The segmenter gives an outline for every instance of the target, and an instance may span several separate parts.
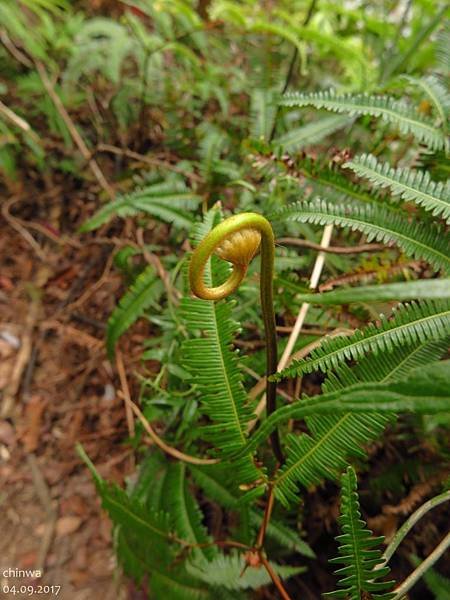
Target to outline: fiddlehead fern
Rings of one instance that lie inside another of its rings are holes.
[[[236,290],[245,276],[249,264],[261,245],[261,270],[260,293],[266,340],[266,398],[267,414],[270,415],[276,408],[276,383],[269,381],[269,376],[277,372],[277,346],[273,300],[274,245],[274,237],[271,225],[264,217],[255,213],[243,213],[230,217],[219,224],[205,237],[192,254],[189,271],[189,278],[192,292],[200,298],[208,300],[219,300],[225,298]],[[213,253],[233,264],[233,270],[229,278],[219,286],[210,288],[204,285],[204,271],[208,260]],[[283,460],[278,433],[276,430],[270,437],[275,456],[281,463]]]

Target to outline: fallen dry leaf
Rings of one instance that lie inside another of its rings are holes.
[[[71,534],[75,532],[80,526],[82,522],[81,518],[77,516],[65,516],[67,517],[62,517],[57,520],[56,527],[56,533],[59,537]]]
[[[26,404],[24,417],[25,421],[25,430],[22,434],[21,438],[25,449],[28,452],[33,452],[38,446],[41,433],[42,418],[47,404],[47,400],[38,395],[36,395],[31,397],[30,401]]]

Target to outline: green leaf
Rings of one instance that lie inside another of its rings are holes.
[[[300,302],[307,302],[312,304],[325,305],[337,305],[361,302],[375,302],[398,301],[413,299],[429,299],[450,298],[450,278],[438,279],[427,279],[387,284],[379,284],[370,286],[354,287],[340,289],[325,293],[309,294],[302,293],[304,289],[289,281],[281,278],[277,278],[277,284],[287,288],[294,292],[299,291],[296,299]]]
[[[162,500],[165,508],[171,515],[174,523],[174,528],[179,536],[193,545],[190,556],[197,565],[201,564],[214,557],[217,553],[217,549],[214,545],[207,546],[213,541],[207,532],[202,522],[204,517],[200,510],[197,501],[188,487],[188,482],[186,476],[186,467],[184,463],[178,462],[170,465],[165,483],[163,496]],[[203,545],[207,547],[198,547]]]
[[[122,217],[135,216],[141,213],[149,215],[163,221],[181,228],[190,228],[194,220],[192,214],[202,200],[202,197],[186,189],[184,185],[179,182],[168,181],[151,185],[122,196],[118,197],[104,206],[87,221],[83,225],[80,229],[81,234],[96,229],[116,216]]]
[[[305,487],[318,484],[324,478],[336,479],[340,471],[347,465],[349,457],[355,456],[363,460],[366,456],[364,448],[372,441],[380,438],[387,424],[393,420],[393,414],[379,411],[366,414],[351,412],[335,414],[305,416],[305,421],[310,433],[291,437],[288,460],[296,483],[300,483]],[[369,355],[354,367],[342,365],[335,376],[331,374],[322,387],[325,393],[335,392],[356,385],[368,382],[388,383],[408,376],[412,371],[439,359],[445,352],[448,346],[446,340],[439,342],[428,342],[419,346],[399,347],[391,354]],[[294,502],[295,488],[291,487],[292,479],[287,477],[285,487],[278,492]]]
[[[151,305],[156,303],[162,292],[163,287],[161,282],[156,276],[152,265],[148,265],[144,271],[139,275],[121,299],[108,320],[107,327],[107,348],[109,356],[113,356],[116,343],[119,338]]]
[[[318,143],[328,136],[337,131],[350,124],[354,120],[344,116],[328,116],[302,126],[292,129],[285,134],[279,137],[273,141],[274,145],[281,145],[285,151],[295,151],[308,146]]]
[[[255,450],[279,424],[291,419],[303,419],[320,415],[335,415],[345,413],[365,414],[376,417],[381,413],[412,412],[418,414],[431,414],[448,411],[450,407],[450,379],[449,360],[426,365],[402,379],[382,383],[374,382],[363,382],[311,398],[303,397],[301,401],[278,409],[268,418],[252,436],[247,445],[236,454],[235,460],[241,455]],[[296,487],[295,483],[301,475],[296,467],[296,459],[302,460],[303,448],[294,448],[290,455],[286,464],[279,473],[276,480],[275,493],[280,500],[286,504],[295,497]],[[352,451],[351,439],[342,438],[342,442],[347,451]],[[362,424],[356,423],[356,433]],[[327,464],[321,467],[327,472]],[[330,461],[332,453],[325,459]]]
[[[250,132],[252,137],[269,141],[274,124],[276,115],[276,104],[274,100],[275,95],[273,90],[256,88],[251,95],[250,113],[251,123]]]
[[[140,583],[144,577],[149,577],[149,588],[154,597],[169,597],[174,600],[213,600],[206,585],[187,572],[184,562],[177,560],[177,556],[188,544],[187,540],[175,537],[171,524],[171,519],[167,513],[151,508],[152,503],[142,502],[142,492],[129,495],[114,484],[108,484],[100,476],[80,445],[77,450],[92,472],[97,489],[102,501],[102,507],[106,510],[114,525],[117,553],[126,574]],[[154,470],[158,465],[158,460],[151,465]]]
[[[445,145],[445,137],[442,131],[435,127],[431,121],[423,118],[411,107],[404,102],[386,95],[380,96],[365,94],[339,94],[332,90],[309,93],[288,92],[279,101],[281,106],[295,107],[312,106],[318,109],[322,108],[335,112],[358,116],[367,115],[379,117],[384,121],[396,125],[403,134],[412,134],[419,142],[423,142],[434,150],[444,149]]]
[[[195,481],[200,488],[206,493],[209,499],[213,500],[228,511],[239,511],[239,499],[230,492],[231,482],[234,477],[235,473],[233,465],[217,464],[219,465],[197,467],[190,465],[189,469],[192,473]],[[272,540],[291,551],[296,552],[310,558],[314,558],[315,554],[308,544],[304,541],[294,529],[289,527],[272,517],[268,525],[266,533],[267,537]],[[251,525],[258,529],[260,528],[263,518],[263,512],[253,507],[248,507]]]
[[[256,589],[264,585],[271,583],[271,579],[268,573],[262,566],[256,567],[249,567],[244,570],[246,564],[244,556],[234,551],[230,554],[225,556],[222,553],[213,560],[201,567],[190,565],[188,567],[188,571],[197,578],[202,580],[213,586],[222,586],[231,590],[250,589]],[[283,578],[287,578],[305,571],[305,567],[300,567],[282,566],[270,563],[276,573]]]
[[[362,331],[358,330],[351,336],[345,338],[338,337],[323,341],[322,345],[313,351],[308,359],[293,362],[290,366],[272,377],[278,381],[286,377],[293,377],[319,369],[325,372],[329,370],[338,368],[345,359],[358,360],[369,352],[391,352],[396,345],[442,339],[448,335],[450,320],[450,306],[448,301],[421,301],[423,302],[401,305],[395,310],[394,317],[390,320],[381,315],[381,326],[371,324]]]
[[[365,154],[355,157],[344,165],[360,176],[366,178],[375,186],[382,188],[390,188],[394,196],[399,196],[405,200],[414,202],[430,212],[435,216],[441,216],[450,222],[450,183],[434,182],[427,171],[417,171],[406,168],[393,168],[387,163],[378,162],[374,156]]]
[[[424,220],[418,221],[411,220],[403,212],[374,203],[339,202],[335,203],[317,198],[296,203],[272,215],[273,220],[283,220],[324,225],[333,224],[366,233],[369,241],[374,240],[386,243],[394,242],[408,254],[418,259],[424,259],[437,268],[450,272],[450,256],[448,238],[443,228],[438,227],[435,223]]]
[[[357,488],[357,479],[353,467],[348,467],[341,480],[341,515],[338,519],[342,533],[336,539],[339,543],[339,556],[331,560],[331,563],[345,565],[335,572],[340,578],[338,582],[339,591],[329,592],[324,597],[354,600],[370,597],[374,600],[389,600],[395,594],[385,592],[393,587],[395,581],[378,581],[387,575],[390,569],[386,567],[375,570],[375,567],[383,561],[380,548],[384,538],[380,537],[374,538],[361,517]]]
[[[450,95],[448,89],[437,75],[430,75],[419,78],[405,75],[401,77],[410,83],[419,87],[424,91],[434,105],[436,111],[439,116],[441,123],[445,130],[447,129],[447,121],[450,108]]]

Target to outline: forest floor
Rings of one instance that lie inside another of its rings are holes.
[[[63,600],[81,600],[99,597],[109,600],[130,597],[130,592],[117,575],[109,519],[102,511],[91,476],[75,451],[76,442],[81,443],[103,477],[122,483],[135,469],[132,448],[124,443],[129,434],[122,400],[116,395],[121,385],[114,366],[107,359],[104,344],[105,323],[122,289],[121,277],[112,268],[113,245],[92,238],[92,243],[81,243],[76,231],[95,199],[95,194],[81,190],[67,190],[61,185],[50,185],[49,190],[31,191],[18,187],[17,192],[1,199],[0,238],[0,391],[2,413],[0,419],[0,591],[5,586],[32,585],[36,591],[43,585],[62,586],[58,596]],[[120,357],[129,373],[138,358],[129,349],[138,347],[131,337],[124,345]],[[42,577],[8,577],[13,571],[42,570]],[[1,597],[27,597],[2,593]],[[50,593],[38,597],[56,597]]]
[[[138,240],[134,223],[126,220],[82,239],[77,233],[80,224],[98,208],[101,191],[92,181],[79,187],[62,179],[23,184],[0,197],[0,389],[1,404],[0,427],[0,585],[61,586],[58,597],[64,600],[82,600],[101,597],[105,600],[145,599],[145,595],[117,574],[109,519],[102,511],[91,476],[74,449],[80,442],[102,476],[122,484],[135,473],[135,459],[124,405],[119,393],[128,384],[133,397],[138,390],[133,373],[139,370],[142,344],[148,333],[146,321],[138,322],[123,338],[115,365],[107,359],[104,342],[105,323],[124,287],[120,274],[114,268],[112,260],[115,246]],[[369,526],[377,533],[389,537],[422,501],[436,491],[445,474],[438,467],[430,477],[426,465],[434,464],[433,450],[424,446],[411,450],[389,431],[383,441],[368,449],[374,477],[410,459],[425,465],[418,484],[410,485],[406,479],[402,503],[384,494],[382,508],[369,517]],[[308,562],[309,572],[301,581],[305,600],[318,600],[321,590],[334,585],[325,561],[335,552],[336,519],[339,509],[338,487],[331,483],[309,493],[304,508],[307,538],[320,560]],[[444,507],[423,519],[420,526],[405,542],[406,552],[393,564],[396,580],[404,579],[412,568],[405,556],[412,552],[426,557],[440,540],[448,519]],[[42,577],[20,577],[4,576],[27,570],[42,570]],[[431,598],[421,584],[410,598]],[[362,482],[362,499],[371,494],[366,482]],[[277,598],[268,591],[257,598]],[[4,593],[1,598],[28,597]],[[152,234],[163,238],[164,231],[155,230]],[[42,598],[54,598],[54,593],[38,595]]]

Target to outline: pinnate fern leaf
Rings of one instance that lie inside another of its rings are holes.
[[[232,302],[215,303],[210,301],[184,298],[181,303],[181,313],[190,332],[202,332],[201,337],[192,337],[183,342],[183,365],[190,373],[200,394],[202,411],[211,419],[212,424],[202,427],[203,436],[219,449],[219,456],[227,457],[234,453],[246,443],[248,423],[253,419],[253,407],[248,402],[242,383],[242,378],[238,366],[238,357],[230,348],[238,326],[231,318]],[[238,483],[251,483],[262,475],[254,465],[252,457],[248,455],[239,466],[237,475]]]
[[[268,89],[257,88],[251,93],[250,106],[251,123],[250,132],[252,137],[268,141],[270,137],[275,120],[276,114],[276,104],[274,100],[274,90]]]
[[[351,337],[337,337],[326,340],[318,348],[313,351],[308,359],[293,362],[290,366],[272,377],[278,381],[286,377],[293,377],[319,369],[325,372],[331,370],[339,368],[344,360],[359,360],[367,353],[391,352],[396,346],[441,339],[448,336],[450,325],[450,303],[446,301],[425,301],[401,305],[396,309],[393,318],[389,319],[381,315],[381,325],[370,324],[363,331],[357,330]]]
[[[96,229],[116,216],[122,217],[133,216],[140,214],[146,214],[181,228],[190,228],[194,220],[192,214],[202,200],[201,196],[194,193],[190,190],[180,181],[169,180],[166,182],[158,183],[139,188],[130,193],[118,197],[105,205],[88,220],[83,225],[80,229],[81,232],[87,232]]]
[[[189,490],[186,475],[185,463],[178,462],[170,465],[167,476],[164,489],[164,503],[168,512],[173,516],[175,530],[180,537],[193,545],[191,552],[191,558],[198,564],[206,563],[208,558],[211,559],[217,554],[217,547],[210,545],[212,541],[205,528],[202,522],[203,516],[195,498]]]
[[[447,121],[450,110],[450,95],[448,89],[440,78],[432,74],[420,78],[404,75],[403,78],[422,89],[430,99],[433,104],[440,119],[440,120],[445,132],[447,129]]]
[[[335,112],[358,116],[367,115],[378,117],[385,121],[396,125],[403,134],[411,134],[420,142],[424,143],[434,150],[444,149],[445,143],[445,137],[442,131],[435,127],[432,122],[424,118],[404,102],[386,95],[352,94],[339,94],[332,90],[309,93],[288,92],[279,101],[282,106],[295,107],[312,106],[318,109],[322,108]]]
[[[136,320],[142,316],[147,308],[156,303],[163,290],[163,286],[160,280],[155,274],[153,266],[148,265],[129,288],[125,294],[120,300],[118,305],[114,310],[109,319],[107,324],[106,341],[108,353],[111,358],[114,354],[115,346],[119,338]]]
[[[341,515],[338,519],[342,532],[336,539],[339,543],[339,556],[329,561],[334,564],[341,564],[345,565],[335,572],[340,578],[337,585],[342,589],[327,593],[324,597],[341,599],[358,600],[369,598],[376,600],[388,600],[395,595],[386,591],[393,588],[394,581],[379,581],[388,575],[390,568],[384,567],[374,571],[374,568],[383,561],[379,547],[383,541],[383,537],[374,538],[361,517],[357,488],[357,479],[353,467],[348,467],[341,480]]]
[[[389,188],[394,196],[399,196],[405,200],[412,201],[429,211],[435,216],[441,216],[450,222],[450,182],[434,182],[427,171],[418,171],[406,168],[393,168],[387,163],[378,162],[376,158],[369,154],[362,154],[345,163],[344,167],[349,168],[358,175],[367,179],[376,187]]]
[[[450,278],[425,279],[355,287],[347,287],[323,293],[304,293],[304,288],[286,279],[279,277],[276,283],[296,293],[297,302],[305,302],[322,305],[338,305],[362,302],[399,301],[415,299],[427,299],[450,298]]]
[[[246,446],[236,455],[236,459],[247,452],[254,451],[270,434],[277,427],[290,419],[307,419],[311,417],[344,415],[348,413],[363,415],[391,415],[398,412],[412,412],[418,414],[435,414],[441,412],[447,412],[450,408],[450,383],[449,360],[425,365],[420,369],[409,373],[406,377],[399,380],[379,382],[366,381],[349,385],[312,398],[304,397],[298,402],[278,408],[260,427],[252,436]],[[305,462],[304,448],[297,449],[291,446],[286,464],[279,470],[275,483],[275,494],[285,504],[296,498],[296,481],[300,480],[302,472],[297,466],[297,460],[301,463]],[[335,461],[339,464],[343,454],[359,454],[358,446],[352,447],[351,440],[362,423],[355,422],[355,430],[350,433],[348,440],[342,439],[335,447],[329,446],[330,452],[326,455],[322,453],[322,462],[326,463]],[[320,466],[322,473],[327,471],[327,464]]]
[[[353,121],[349,117],[337,115],[332,116],[322,117],[321,119],[290,130],[285,134],[274,140],[274,144],[282,146],[287,151],[294,151],[318,143],[328,136],[343,128]]]
[[[231,590],[238,590],[251,588],[256,589],[271,582],[270,576],[264,568],[258,567],[249,567],[245,569],[246,565],[244,555],[233,552],[228,555],[220,554],[212,561],[201,567],[188,566],[189,572],[213,587],[224,587]],[[282,566],[271,563],[271,566],[278,575],[285,578],[304,572],[305,568],[301,567]]]
[[[108,483],[101,478],[80,445],[78,451],[92,473],[103,507],[108,514],[115,528],[117,554],[126,574],[139,582],[148,577],[148,584],[152,595],[157,598],[170,598],[174,600],[212,600],[213,596],[205,583],[188,572],[186,563],[177,559],[181,551],[197,537],[197,532],[185,530],[186,518],[183,497],[177,499],[176,514],[171,517],[163,509],[151,507],[152,502],[142,502],[141,494],[128,494],[116,485]],[[177,529],[184,529],[189,539],[176,536]],[[167,504],[168,496],[162,499]],[[176,470],[179,465],[172,465]],[[179,473],[174,474],[179,478]],[[154,463],[153,468],[158,466]]]
[[[366,234],[369,241],[374,240],[386,243],[394,242],[407,254],[419,259],[425,260],[438,269],[443,269],[446,273],[450,272],[450,257],[448,237],[443,229],[433,222],[425,221],[410,220],[400,211],[374,203],[340,202],[334,203],[318,198],[308,201],[298,202],[273,215],[274,220],[290,220],[305,223],[310,223],[323,225],[332,224],[357,230]]]
[[[277,484],[278,494],[284,501],[295,500],[297,490],[295,482],[307,487],[319,483],[323,478],[336,479],[339,473],[347,464],[349,457],[354,456],[365,459],[366,454],[364,448],[370,442],[380,437],[387,424],[393,420],[394,414],[375,412],[366,414],[347,412],[349,413],[306,416],[305,420],[311,435],[291,436],[288,442],[288,457],[286,466],[281,470]],[[331,374],[323,386],[323,391],[327,393],[339,391],[366,382],[375,382],[384,383],[405,377],[414,369],[438,360],[445,352],[448,346],[446,340],[437,342],[427,342],[417,346],[399,347],[391,354],[369,355],[352,368],[343,364],[336,374]],[[289,477],[285,476],[289,469]]]

